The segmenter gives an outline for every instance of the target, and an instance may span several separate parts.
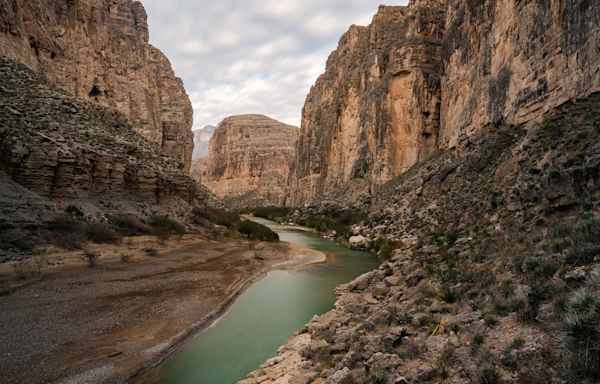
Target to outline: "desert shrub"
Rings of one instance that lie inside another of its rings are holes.
[[[553,276],[560,267],[560,263],[551,259],[540,257],[527,256],[529,257],[525,257],[521,265],[521,271],[530,277],[537,278],[547,278]]]
[[[318,215],[314,214],[307,214],[297,220],[297,223],[304,226],[314,228],[320,232],[324,233],[334,231],[336,232],[336,237],[346,239],[350,236],[350,226],[365,220],[367,213],[359,209],[347,210],[341,210],[332,208]]]
[[[165,215],[155,215],[149,218],[149,224],[152,228],[152,234],[162,239],[168,239],[172,235],[182,235],[186,233],[186,229],[184,225],[175,220],[172,219]]]
[[[288,216],[290,212],[290,208],[280,207],[276,207],[262,207],[256,208],[251,211],[254,216],[261,217],[267,219],[276,221],[280,221]]]
[[[104,223],[87,223],[84,228],[85,238],[95,243],[117,243],[121,241],[121,236],[115,231],[111,227]]]
[[[248,220],[244,220],[238,224],[237,229],[240,233],[246,235],[250,239],[254,240],[271,241],[279,241],[279,236],[269,228],[261,224],[257,223]]]
[[[460,298],[460,294],[457,290],[453,289],[446,285],[444,285],[440,290],[439,294],[438,295],[440,299],[447,303],[453,303],[457,302]]]
[[[121,234],[125,236],[136,236],[143,235],[151,233],[152,228],[146,224],[139,218],[133,215],[125,214],[119,214],[115,215],[108,216],[109,223]]]
[[[600,383],[600,274],[592,274],[583,287],[573,293],[566,306],[566,311],[563,321],[563,325],[566,334],[562,343],[562,347],[566,357],[565,362],[568,379],[572,382],[583,383]]]
[[[90,267],[95,267],[97,264],[98,259],[100,255],[99,253],[87,250],[85,250],[84,253],[84,257],[87,261]]]
[[[500,382],[500,374],[497,369],[495,365],[486,363],[478,369],[476,375],[477,383],[482,384],[496,384]]]
[[[499,299],[494,301],[493,305],[494,313],[499,316],[506,316],[510,314],[510,313],[522,311],[525,307],[525,303],[521,300],[515,299]]]
[[[392,255],[394,250],[398,249],[402,244],[402,242],[398,241],[391,240],[386,238],[379,238],[371,242],[371,247],[377,254],[381,260],[388,260]]]
[[[156,249],[152,247],[146,247],[142,250],[147,254],[145,255],[152,256],[157,256],[158,253]]]
[[[413,316],[411,313],[407,312],[403,313],[401,313],[396,315],[396,318],[397,324],[402,325],[410,324],[412,322]]]
[[[131,261],[133,256],[131,254],[125,253],[121,253],[120,258],[121,261],[124,262],[129,262]]]
[[[74,219],[73,217],[66,215],[62,215],[55,218],[47,224],[46,240],[50,243],[62,248],[69,250],[81,249],[82,245],[86,241],[84,229],[85,229],[85,223]]]
[[[74,232],[81,231],[84,224],[80,221],[79,221],[68,215],[59,215],[47,224],[47,229],[53,231],[70,232]]]
[[[233,228],[240,220],[240,216],[236,213],[218,209],[205,207],[207,208],[193,207],[192,213],[194,216],[194,222],[198,224],[203,224],[203,221],[207,221],[230,228]]]
[[[485,336],[482,334],[478,334],[474,335],[471,341],[470,348],[471,355],[475,355],[480,351],[482,346],[483,346],[485,340]]]
[[[573,246],[573,251],[569,256],[567,260],[570,264],[577,265],[591,264],[596,256],[600,255],[600,220],[591,218],[589,219],[585,219],[577,223],[572,230],[571,238]]]
[[[522,316],[524,320],[534,320],[537,315],[537,311],[540,306],[544,301],[549,299],[555,296],[559,292],[557,287],[551,282],[542,282],[533,286],[532,287],[532,291],[529,293],[528,298],[527,309],[523,311]]]

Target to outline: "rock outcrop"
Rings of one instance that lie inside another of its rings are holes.
[[[23,63],[51,83],[78,97],[122,112],[131,122],[135,130],[145,138],[159,145],[175,159],[182,163],[182,169],[189,170],[193,146],[191,129],[192,123],[192,107],[181,80],[175,76],[168,60],[159,50],[150,45],[145,11],[140,1],[126,0],[34,0],[1,0],[0,5],[0,56]]]
[[[477,2],[465,0],[455,0],[449,8],[443,46],[443,63],[440,143],[441,147],[455,146],[462,134],[470,134],[491,122],[504,122],[518,124],[539,119],[545,114],[568,100],[585,96],[600,89],[600,66],[598,62],[600,47],[600,8],[597,3],[588,1],[520,1],[508,2],[492,0]]]
[[[600,6],[588,1],[517,1],[508,3],[494,0],[475,2],[467,0],[414,0],[406,7],[381,7],[368,27],[351,27],[329,58],[325,73],[319,77],[306,100],[302,117],[302,128],[291,173],[288,205],[336,204],[342,196],[351,203],[366,203],[379,186],[441,149],[452,148],[490,122],[520,124],[539,119],[568,100],[579,98],[600,90],[600,67],[597,63],[600,46]]]
[[[55,200],[92,199],[116,207],[121,202],[132,202],[146,206],[165,205],[176,205],[175,201],[203,204],[210,198],[209,193],[194,182],[181,168],[179,162],[171,158],[158,144],[150,142],[137,133],[124,115],[119,112],[84,101],[46,83],[23,65],[0,58],[0,165],[11,179],[38,195]]]
[[[249,206],[282,205],[286,195],[286,187],[289,174],[290,159],[293,157],[295,144],[298,136],[298,128],[282,123],[263,115],[242,115],[225,118],[219,125],[210,141],[210,151],[209,160],[201,181],[216,195],[226,199],[234,206]]]
[[[206,157],[208,157],[209,153],[209,143],[216,129],[216,127],[212,125],[208,125],[193,132],[194,136],[194,149],[192,155],[192,159],[196,159]]]
[[[306,99],[302,115],[301,133],[297,147],[297,156],[291,169],[289,206],[298,206],[308,203],[316,196],[339,195],[336,191],[349,189],[369,194],[374,188],[406,170],[417,162],[425,159],[437,149],[437,134],[439,130],[440,80],[441,68],[441,45],[444,29],[444,1],[418,1],[409,6],[381,6],[368,27],[353,26],[340,40],[338,48],[329,56],[325,73],[319,77]],[[346,189],[345,184],[354,184]]]

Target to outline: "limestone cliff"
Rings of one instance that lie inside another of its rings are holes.
[[[294,206],[340,202],[339,195],[351,203],[367,202],[378,186],[403,172],[439,149],[452,148],[489,123],[520,124],[539,119],[566,101],[583,97],[600,89],[600,67],[597,62],[600,49],[600,6],[590,1],[487,1],[452,0],[446,1],[414,0],[406,7],[381,7],[369,27],[352,27],[341,39],[337,50],[331,54],[324,74],[320,76],[307,97],[302,116],[302,129],[291,173],[288,205]]]
[[[192,122],[192,107],[183,87],[182,81],[175,76],[168,60],[160,51],[150,45],[145,11],[140,1],[126,0],[0,0],[0,56],[22,62],[51,83],[78,97],[122,112],[132,123],[135,130],[147,139],[158,144],[174,158],[182,163],[185,170],[189,169],[193,147],[191,130]]]
[[[136,132],[123,114],[82,100],[49,85],[23,65],[0,58],[0,166],[12,180],[40,196],[56,200],[90,199],[114,208],[127,201],[145,207],[163,204],[175,205],[179,202],[204,204],[210,197],[207,191],[200,187],[181,170],[179,163],[166,154],[156,143],[149,142]]]
[[[442,147],[455,146],[461,134],[471,134],[489,122],[505,122],[518,124],[538,119],[548,112],[568,100],[585,96],[591,92],[600,90],[600,66],[598,62],[600,47],[600,8],[597,2],[568,0],[564,1],[503,1],[489,0],[478,2],[463,0],[455,0],[448,9],[446,32],[444,36],[440,143]]]
[[[289,171],[289,164],[294,152],[294,147],[298,134],[298,128],[277,121],[262,115],[242,115],[225,118],[219,125],[210,141],[210,155],[202,180],[205,185],[219,197],[227,198],[234,205],[256,206],[265,205],[281,205],[286,195],[286,188]]]
[[[338,48],[329,57],[324,75],[319,77],[306,99],[302,115],[301,133],[297,147],[297,155],[291,170],[291,188],[287,205],[297,206],[310,202],[313,197],[335,192],[349,183],[355,185],[352,190],[365,193],[404,171],[417,162],[426,158],[436,150],[439,123],[441,44],[444,28],[444,1],[420,1],[408,6],[381,6],[368,27],[353,26],[340,40]]]

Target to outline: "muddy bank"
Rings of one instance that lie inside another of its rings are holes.
[[[157,362],[181,343],[215,318],[254,280],[273,268],[297,268],[308,263],[324,261],[324,255],[300,246],[282,243],[268,244],[258,253],[248,241],[232,238],[217,242],[188,235],[162,244],[150,237],[129,238],[119,245],[91,246],[91,250],[101,254],[96,267],[90,267],[81,252],[49,252],[35,261],[22,264],[8,263],[0,265],[3,293],[0,297],[0,342],[6,352],[0,356],[0,368],[5,383],[110,383],[123,382],[136,373]]]

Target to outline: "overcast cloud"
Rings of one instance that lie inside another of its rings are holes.
[[[368,25],[382,0],[145,0],[141,0],[147,10],[151,43],[163,51],[171,61],[177,75],[182,78],[194,108],[194,129],[219,122],[226,116],[247,113],[261,113],[299,127],[302,105],[311,85],[324,70],[327,57],[336,46],[340,36],[351,24]],[[406,4],[407,0],[386,1],[390,5]]]

